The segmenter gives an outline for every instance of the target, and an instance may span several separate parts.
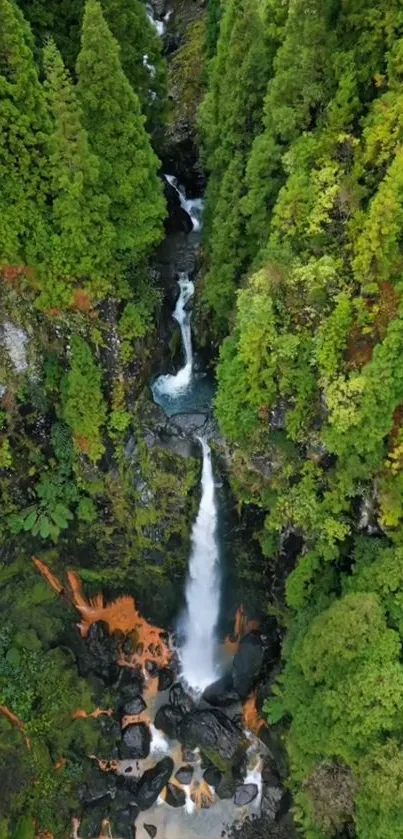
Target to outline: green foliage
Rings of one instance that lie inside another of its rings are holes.
[[[356,835],[358,839],[378,839],[399,834],[403,813],[399,795],[388,797],[399,781],[403,676],[401,663],[402,619],[403,430],[402,335],[402,109],[402,4],[313,2],[297,2],[268,4],[265,11],[266,94],[243,136],[235,142],[236,127],[249,110],[236,96],[236,78],[224,106],[219,99],[237,51],[231,40],[231,4],[225,8],[201,117],[209,176],[206,233],[207,261],[203,297],[213,315],[212,336],[227,335],[220,348],[215,409],[221,430],[233,447],[231,483],[240,502],[251,502],[266,513],[259,541],[278,574],[290,533],[302,543],[285,585],[287,635],[283,646],[284,669],[265,708],[271,721],[284,726],[298,820],[306,837]],[[235,101],[239,105],[238,124],[227,118]],[[382,533],[382,539],[358,533]]]
[[[139,97],[143,112],[148,116],[150,129],[160,128],[165,109],[166,85],[166,77],[165,65],[161,55],[161,41],[148,18],[144,4],[138,0],[103,0],[102,7],[107,21],[113,34],[121,46],[121,57],[123,69],[133,88]],[[74,72],[76,62],[80,47],[80,33],[85,3],[83,0],[19,0],[19,4],[30,23],[37,38],[37,43],[40,47],[50,35],[55,41],[70,72]],[[147,54],[147,65],[143,58]]]
[[[46,285],[40,298],[43,308],[55,306],[64,307],[72,302],[72,284],[81,282],[95,299],[104,297],[110,289],[108,270],[111,264],[114,245],[114,227],[108,219],[110,199],[98,189],[99,173],[99,162],[90,150],[87,133],[83,127],[81,111],[72,82],[54,42],[49,41],[44,50],[44,58],[47,81],[45,87],[53,124],[49,140],[49,171],[53,196],[51,255],[50,264],[46,266]]]
[[[95,153],[99,161],[98,190],[109,197],[109,219],[114,225],[116,237],[115,250],[119,261],[116,265],[115,271],[132,262],[139,263],[161,237],[165,207],[161,183],[157,176],[158,162],[153,152],[146,132],[138,98],[122,70],[119,46],[108,27],[98,0],[87,0],[83,22],[81,50],[77,60],[78,92],[84,115],[84,124],[89,136],[91,150]]]
[[[0,52],[2,56],[0,71],[0,178],[2,186],[0,200],[0,263],[28,263],[46,248],[47,232],[47,217],[46,198],[48,183],[46,159],[42,151],[48,135],[49,127],[44,94],[39,81],[32,50],[33,44],[32,34],[22,15],[13,0],[1,0],[0,9],[1,26],[0,39]]]
[[[70,370],[65,374],[62,384],[62,411],[63,419],[69,427],[73,436],[76,451],[87,454],[90,460],[96,462],[104,452],[104,445],[102,439],[102,431],[106,418],[106,407],[101,387],[102,375],[89,345],[78,335],[73,335],[71,340],[70,353]]]

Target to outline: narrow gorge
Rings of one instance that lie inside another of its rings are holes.
[[[403,834],[403,249],[403,8],[399,0],[0,0],[0,839],[399,839]]]

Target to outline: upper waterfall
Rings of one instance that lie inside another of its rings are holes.
[[[182,628],[184,637],[184,642],[179,652],[184,680],[191,687],[197,690],[203,690],[218,678],[216,629],[219,615],[220,598],[219,551],[217,535],[217,506],[213,471],[211,457],[211,451],[206,441],[199,438],[203,452],[202,480],[202,493],[198,514],[192,530],[192,546],[186,590],[186,612]]]
[[[201,221],[204,203],[201,198],[192,198],[194,199],[187,198],[184,190],[178,183],[177,179],[173,175],[165,174],[164,176],[166,180],[177,193],[180,201],[181,206],[189,216],[192,223],[194,233],[195,232],[199,232],[201,228]]]
[[[187,274],[183,272],[180,275],[178,282],[180,292],[173,315],[174,319],[180,324],[185,365],[175,374],[165,374],[158,377],[153,383],[152,388],[154,398],[158,403],[161,396],[169,399],[173,399],[177,397],[189,387],[192,377],[193,363],[192,340],[191,336],[190,315],[187,306],[194,293],[194,284],[189,278]]]

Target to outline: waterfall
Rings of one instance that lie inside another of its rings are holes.
[[[183,678],[190,687],[201,691],[218,678],[216,658],[217,648],[215,633],[219,615],[220,597],[219,560],[219,550],[216,530],[217,524],[217,506],[210,448],[204,439],[199,438],[203,453],[202,480],[201,478],[202,493],[198,514],[192,530],[192,546],[189,567],[189,575],[186,587],[186,613],[184,621],[184,642],[179,652],[181,661]]]
[[[182,187],[179,186],[176,177],[166,174],[164,176],[166,180],[177,193],[178,194],[181,206],[183,208],[190,218],[193,226],[193,231],[198,232],[201,228],[201,218],[203,210],[203,200],[199,198],[188,199],[185,192]]]
[[[187,305],[194,293],[194,285],[186,273],[184,272],[180,274],[178,282],[180,292],[173,315],[174,319],[180,324],[185,364],[175,375],[169,374],[159,376],[152,385],[152,391],[155,399],[158,403],[158,397],[165,396],[169,398],[175,398],[186,390],[191,383],[193,367],[193,360],[192,343],[190,321],[190,314],[187,309]]]

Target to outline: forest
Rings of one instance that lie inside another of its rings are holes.
[[[132,593],[159,625],[168,625],[176,609],[189,549],[189,525],[197,507],[199,464],[144,442],[154,421],[147,388],[161,328],[164,290],[151,266],[167,229],[168,208],[161,172],[171,154],[174,126],[190,123],[197,162],[206,186],[201,256],[193,321],[195,339],[215,378],[214,412],[218,428],[216,449],[225,453],[229,486],[240,523],[253,521],[254,557],[245,543],[236,561],[245,589],[260,588],[266,616],[277,618],[282,655],[266,688],[262,714],[280,737],[288,756],[287,778],[298,835],[306,839],[399,839],[403,834],[403,9],[401,0],[214,0],[197,4],[188,23],[189,0],[174,0],[174,25],[179,25],[180,39],[166,52],[142,0],[0,0],[0,609],[0,839],[67,839],[88,773],[87,754],[111,755],[115,737],[112,718],[105,717],[101,726],[89,714],[96,707],[113,707],[119,702],[117,684],[102,685],[101,675],[75,630],[76,614],[64,588],[58,598],[31,560],[38,556],[59,578],[74,563],[89,595]],[[85,709],[86,719],[74,717],[76,709]]]

